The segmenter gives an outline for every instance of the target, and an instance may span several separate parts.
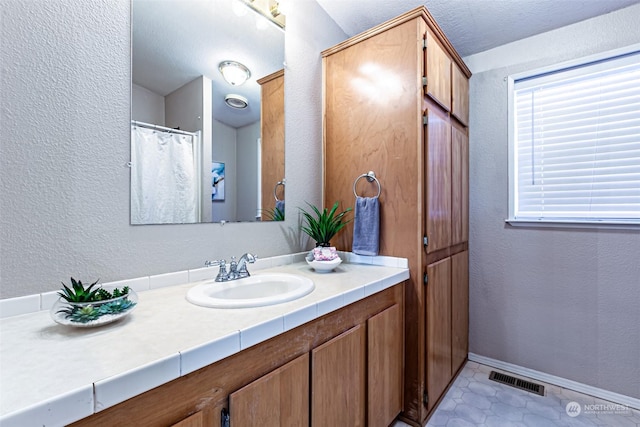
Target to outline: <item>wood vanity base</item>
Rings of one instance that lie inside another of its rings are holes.
[[[311,424],[321,426],[328,420],[340,423],[334,425],[388,426],[402,409],[403,348],[403,283],[394,286],[180,378],[74,423],[74,427],[119,425],[200,427],[221,425],[221,410],[229,407],[229,395],[258,390],[285,390],[289,387],[277,384],[308,385],[299,402],[307,402],[290,411],[283,405],[271,405],[267,408],[260,408],[261,399],[254,396],[255,405],[234,416],[232,407],[231,420],[233,426],[251,425],[251,416],[263,417],[258,411],[266,411],[260,425],[307,425]],[[324,402],[334,402],[340,394],[348,397],[344,404],[350,409],[346,412],[339,407],[323,407]],[[341,372],[340,366],[350,364],[355,373],[332,378],[332,372]],[[333,363],[336,369],[325,371],[328,363]],[[271,392],[264,399],[274,398]],[[283,392],[283,401],[290,393]],[[256,388],[250,390],[255,381]]]

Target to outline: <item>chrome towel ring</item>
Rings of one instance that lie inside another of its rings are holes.
[[[277,196],[277,190],[278,186],[282,185],[284,189],[285,185],[285,181],[283,180],[284,181],[279,181],[275,184],[273,192],[274,197],[276,202],[280,201]]]
[[[369,173],[363,174],[357,177],[353,184],[353,192],[355,196],[355,197],[359,197],[356,191],[356,186],[358,181],[362,178],[366,178],[368,180],[367,181],[371,182],[375,181],[377,183],[378,187],[378,192],[376,196],[377,197],[379,197],[381,193],[381,185],[379,181],[375,176],[375,172],[371,171],[367,172]]]

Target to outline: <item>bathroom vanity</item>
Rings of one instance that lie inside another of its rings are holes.
[[[53,322],[45,311],[2,319],[2,364],[16,369],[2,369],[2,426],[59,425],[75,422],[74,426],[114,425],[177,426],[224,426],[223,414],[228,413],[233,426],[278,425],[313,425],[388,426],[402,409],[404,296],[403,283],[409,276],[406,260],[396,258],[351,256],[356,261],[370,264],[343,263],[332,273],[318,274],[302,261],[252,272],[256,276],[262,273],[285,273],[308,277],[315,282],[315,291],[297,300],[275,305],[242,309],[218,309],[198,306],[185,301],[186,293],[198,282],[139,292],[139,306],[123,321],[95,329],[66,328]]]

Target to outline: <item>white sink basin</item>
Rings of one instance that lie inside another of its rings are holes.
[[[240,308],[266,306],[294,300],[302,297],[312,292],[315,287],[313,281],[303,276],[281,273],[269,273],[257,274],[246,278],[225,282],[210,281],[196,286],[189,290],[186,297],[189,302],[201,306],[217,308]]]

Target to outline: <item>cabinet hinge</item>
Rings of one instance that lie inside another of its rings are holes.
[[[422,78],[422,85],[426,87],[428,85],[427,81],[428,83],[427,77],[425,76],[423,77]]]
[[[423,404],[426,406],[428,406],[429,399],[428,394],[426,391],[424,392],[423,393]]]
[[[428,275],[425,273],[423,278],[424,284],[428,284]]]
[[[428,246],[428,238],[429,237],[425,236],[423,238],[423,244],[424,246]],[[425,117],[427,117],[426,115]]]
[[[423,118],[423,125],[428,125],[428,115],[424,115]],[[425,244],[426,246],[426,243]]]
[[[221,421],[220,423],[221,427],[230,427],[230,415],[227,409],[223,408],[221,412]]]

